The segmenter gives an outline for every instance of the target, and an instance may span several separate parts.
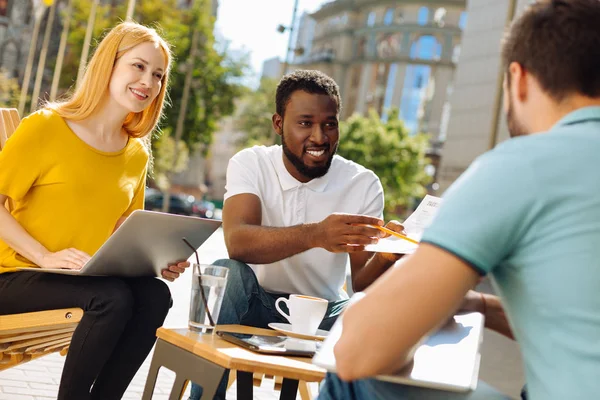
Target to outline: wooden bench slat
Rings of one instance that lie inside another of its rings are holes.
[[[41,350],[53,345],[58,344],[66,344],[70,343],[71,338],[70,336],[67,338],[63,338],[51,341],[36,345],[26,348],[24,352],[27,353],[33,353],[39,350]]]
[[[52,329],[37,331],[31,333],[27,333],[14,335],[4,336],[0,337],[0,350],[2,350],[4,344],[7,346],[14,342],[19,341],[47,336],[55,335],[62,333],[73,332],[76,328],[77,324],[72,324],[65,328],[57,329]],[[53,326],[49,328],[54,328]]]
[[[52,329],[58,329],[63,328],[80,321],[83,315],[83,310],[79,308],[70,308],[66,309],[54,310],[0,316],[0,336],[5,337],[11,335],[36,331]]]
[[[19,349],[25,349],[30,347],[30,346],[52,342],[59,339],[69,338],[73,337],[71,332],[66,332],[68,333],[63,333],[44,337],[31,339],[23,341],[18,341],[10,344],[8,348],[3,351],[8,352]]]

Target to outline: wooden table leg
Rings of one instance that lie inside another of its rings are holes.
[[[292,379],[284,378],[282,383],[280,395],[280,400],[295,400],[296,398],[299,382],[298,380]]]
[[[238,369],[237,374],[237,400],[253,400],[253,373],[251,372],[239,371]]]

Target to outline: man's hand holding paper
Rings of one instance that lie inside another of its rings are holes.
[[[376,244],[372,244],[365,247],[366,251],[385,253],[404,254],[412,254],[417,248],[421,237],[425,229],[431,222],[441,204],[442,199],[438,197],[427,195],[422,201],[414,212],[406,219],[402,225],[404,229],[402,233],[406,238],[399,237],[395,235],[391,235],[381,239]]]

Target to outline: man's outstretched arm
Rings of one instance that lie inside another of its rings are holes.
[[[279,261],[310,249],[320,247],[331,252],[363,252],[365,245],[376,242],[381,232],[374,228],[354,225],[361,224],[382,225],[383,221],[378,218],[358,215],[340,214],[333,214],[318,223],[305,224],[288,227],[273,227],[261,226],[262,216],[261,200],[254,194],[245,193],[233,196],[225,201],[223,212],[223,227],[226,244],[230,258],[247,263],[256,264],[267,264]]]
[[[437,328],[460,306],[466,293],[477,282],[479,275],[473,268],[460,258],[435,246],[423,243],[416,252],[400,261],[365,291],[365,297],[353,305],[345,312],[343,319],[343,334],[335,348],[335,353],[338,375],[345,380],[354,380],[397,371],[411,359],[415,347],[423,337]]]

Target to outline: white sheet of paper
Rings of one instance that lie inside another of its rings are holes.
[[[417,208],[403,223],[404,229],[408,237],[419,242],[426,227],[430,224],[438,210],[442,202],[441,198],[429,195],[426,195]],[[419,246],[397,237],[391,236],[379,240],[378,244],[369,245],[365,247],[366,251],[402,254],[412,254]]]

